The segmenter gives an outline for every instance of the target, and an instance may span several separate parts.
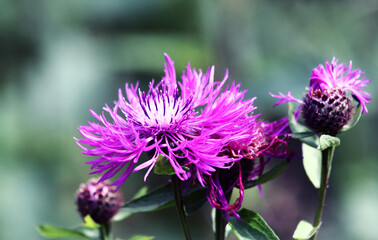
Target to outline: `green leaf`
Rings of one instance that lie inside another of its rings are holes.
[[[173,192],[171,184],[167,184],[139,198],[133,200],[127,203],[122,207],[120,211],[133,213],[144,212],[154,211],[170,207],[175,205]],[[190,187],[185,191],[184,196],[184,201],[192,194],[202,190],[203,192],[204,188],[200,185],[195,185],[197,186]]]
[[[42,224],[36,226],[37,231],[43,236],[47,238],[75,238],[88,239],[92,239],[88,235],[79,230],[64,228],[59,227],[47,224]]]
[[[310,129],[303,125],[297,122],[293,113],[293,103],[289,102],[288,105],[288,111],[289,125],[292,132],[290,135],[298,139],[302,142],[307,144],[312,147],[317,148],[318,146],[318,139],[316,135],[314,134],[310,134],[312,131]]]
[[[245,189],[251,188],[261,184],[265,183],[274,179],[280,175],[286,170],[289,165],[289,163],[285,160],[277,164],[268,171],[260,176],[258,179],[254,180],[247,181],[244,186]]]
[[[305,240],[311,238],[316,232],[319,229],[320,225],[316,226],[318,227],[312,227],[314,226],[306,221],[302,220],[301,220],[297,226],[295,231],[293,235],[293,238],[299,240]]]
[[[165,156],[160,154],[157,159],[154,168],[154,173],[160,175],[172,175],[176,174],[169,160]]]
[[[148,188],[149,187],[145,186],[140,189],[138,191],[133,197],[132,199],[136,199],[141,197],[147,194],[148,190]]]
[[[95,222],[90,216],[91,215],[87,215],[84,219],[84,226],[88,228],[95,229],[101,228],[100,227],[100,225]]]
[[[122,207],[122,211],[125,211],[133,213],[153,211],[159,209],[165,208],[174,205],[173,200],[174,198],[172,189],[171,184],[167,184],[139,198],[133,200],[127,203]]]
[[[127,240],[151,240],[155,238],[154,236],[139,235],[135,235],[130,238]]]
[[[157,159],[154,168],[154,173],[160,175],[175,175],[176,173],[169,160],[169,159],[164,156],[165,155],[160,154]],[[186,171],[189,171],[189,168],[185,166],[181,167]]]
[[[340,145],[340,139],[336,137],[324,134],[320,136],[319,146],[318,149],[321,150],[321,151],[331,147],[338,146]]]
[[[296,133],[290,133],[289,135],[294,138],[296,139],[300,139],[310,137],[315,135],[315,133],[313,132],[300,132]]]
[[[121,208],[118,212],[111,220],[112,222],[116,222],[121,221],[127,218],[133,214],[134,213],[125,210]]]
[[[263,218],[258,214],[252,211],[246,209],[242,209],[242,210],[238,212],[239,216],[241,217],[242,221],[233,216],[230,216],[229,223],[239,240],[279,240],[279,238],[267,224]]]
[[[74,229],[82,233],[87,237],[91,239],[98,239],[99,235],[99,231],[98,229],[94,229],[88,228],[83,225],[81,226],[80,226]]]
[[[315,134],[313,137],[303,138],[299,139],[301,142],[306,144],[314,148],[318,148],[319,144],[319,140],[317,136]]]
[[[360,116],[361,118],[363,111],[362,106],[363,105],[359,104],[358,108],[356,112],[357,112],[353,117],[352,121],[346,125],[342,128],[341,132],[345,132],[349,130],[355,126],[360,119]]]
[[[204,188],[185,196],[184,197],[184,209],[187,216],[191,215],[198,211],[207,201],[206,194],[206,189]]]
[[[315,187],[315,188],[319,189],[321,181],[322,157],[321,151],[312,147],[311,147],[306,144],[302,143],[303,164],[304,166],[305,171],[308,177]]]
[[[126,211],[122,209],[112,218],[112,220],[113,222],[120,221],[125,219],[133,214],[134,213],[128,212],[130,211]],[[136,199],[141,197],[147,194],[148,188],[145,186],[144,186],[136,193],[132,199]]]

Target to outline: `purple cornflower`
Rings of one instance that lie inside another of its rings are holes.
[[[270,94],[274,97],[281,99],[276,102],[274,106],[284,103],[291,102],[297,102],[301,104],[299,110],[307,126],[316,132],[335,135],[351,120],[355,111],[352,103],[352,99],[347,94],[348,90],[351,95],[361,105],[363,113],[368,113],[366,105],[371,99],[370,94],[363,90],[362,87],[366,87],[369,80],[364,77],[360,79],[361,75],[365,73],[358,69],[352,69],[352,60],[348,66],[343,63],[338,65],[338,60],[334,57],[331,63],[326,60],[325,67],[321,65],[313,69],[309,87],[306,95],[303,101],[296,99],[288,92],[286,96],[280,92],[279,95]]]
[[[233,107],[229,99],[225,98],[226,93],[235,95],[234,101],[238,101],[243,97],[245,92],[238,93],[238,87],[233,83],[230,89],[221,94],[222,88],[228,76],[227,72],[222,82],[214,82],[214,67],[209,68],[206,73],[193,69],[188,65],[182,75],[182,82],[177,82],[173,61],[165,54],[166,61],[165,68],[165,76],[155,86],[152,80],[147,92],[143,92],[136,86],[126,84],[126,99],[119,89],[119,100],[115,101],[113,109],[106,105],[103,109],[111,118],[110,122],[105,116],[104,111],[100,116],[91,110],[92,115],[102,124],[88,122],[87,126],[79,126],[78,130],[85,138],[75,139],[85,154],[99,157],[86,163],[92,165],[93,174],[104,173],[100,181],[111,178],[118,172],[125,168],[122,174],[113,184],[120,186],[129,176],[133,172],[148,168],[145,179],[154,167],[159,155],[165,156],[169,161],[177,176],[182,180],[186,180],[192,177],[196,179],[203,185],[205,184],[204,175],[209,175],[217,169],[229,168],[236,159],[222,153],[229,142],[238,138],[240,131],[247,135],[247,132],[235,127],[240,116],[245,115],[253,110],[253,100],[246,101],[242,109]],[[143,152],[151,153],[152,157],[148,160],[138,165],[138,160]],[[246,123],[237,123],[241,126]]]

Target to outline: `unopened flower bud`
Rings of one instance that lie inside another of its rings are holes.
[[[88,215],[97,223],[102,224],[109,223],[112,217],[116,214],[123,203],[122,198],[120,193],[116,191],[116,186],[110,186],[109,182],[105,181],[98,183],[98,179],[91,178],[87,184],[82,184],[78,190],[76,196],[76,202],[78,211],[83,218]]]

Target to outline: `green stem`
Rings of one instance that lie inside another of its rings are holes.
[[[179,185],[179,181],[176,175],[172,175],[171,179],[173,188],[176,206],[179,216],[182,229],[184,233],[185,237],[186,240],[191,240],[191,238],[187,223],[185,214],[184,210],[184,206],[182,198],[181,190]]]
[[[216,223],[215,232],[215,240],[224,240],[225,238],[225,229],[227,224],[226,220],[224,216],[224,211],[217,209],[216,208],[215,225]],[[232,189],[226,196],[227,201],[229,201],[231,199],[232,191]]]
[[[101,224],[99,229],[100,235],[100,240],[111,240],[110,233],[110,223],[103,223],[105,224]]]
[[[332,163],[335,147],[331,147],[322,151],[322,161],[321,180],[321,184],[319,192],[318,203],[318,205],[314,222],[313,226],[316,227],[321,223],[322,216],[325,203],[326,194],[328,185],[328,181],[329,181]],[[318,236],[319,228],[311,238],[311,240],[316,240],[317,234]]]

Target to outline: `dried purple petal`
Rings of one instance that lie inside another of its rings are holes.
[[[231,166],[230,169],[219,169],[216,173],[211,175],[209,182],[208,193],[208,199],[211,205],[216,208],[222,210],[229,215],[234,215],[238,217],[237,212],[240,208],[244,197],[244,186],[247,181],[254,179],[262,174],[265,164],[270,157],[274,157],[288,159],[292,158],[292,152],[286,149],[287,141],[287,137],[285,137],[288,132],[288,120],[285,118],[278,121],[270,123],[261,121],[255,121],[255,118],[249,129],[250,134],[244,138],[230,143],[224,153],[240,159]],[[239,188],[239,196],[233,204],[228,201],[227,195],[235,187]]]

